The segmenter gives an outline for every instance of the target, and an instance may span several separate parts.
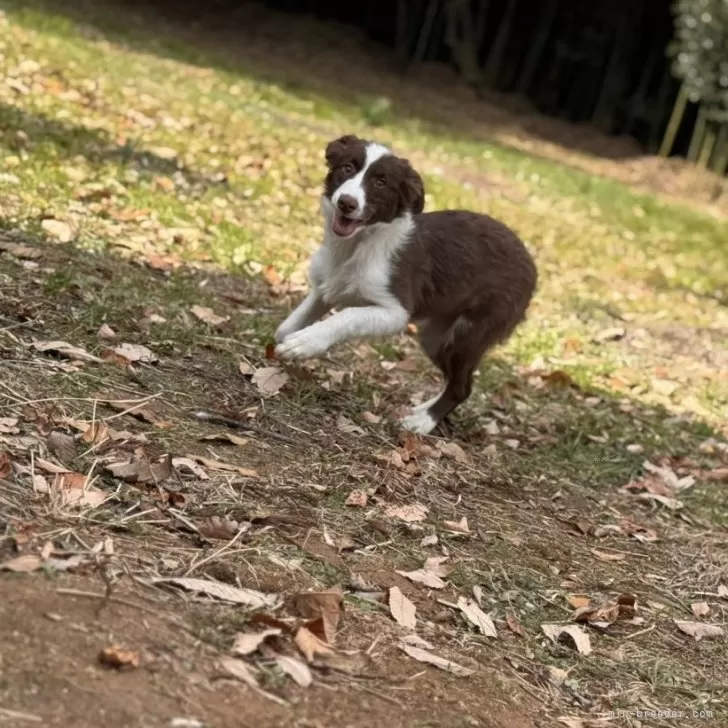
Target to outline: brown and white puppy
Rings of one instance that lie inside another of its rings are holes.
[[[429,433],[452,411],[470,396],[474,372],[486,350],[507,339],[525,315],[536,286],[537,274],[533,260],[521,240],[508,227],[489,216],[466,211],[424,212],[424,184],[407,160],[395,156],[387,147],[349,135],[331,142],[326,149],[327,174],[321,204],[325,221],[324,240],[310,262],[311,292],[276,331],[277,355],[283,359],[304,359],[319,356],[336,344],[357,337],[382,337],[404,331],[410,321],[417,325],[422,348],[444,375],[445,386],[440,394],[419,405],[400,423],[407,429],[422,434]],[[333,308],[339,311],[321,320]]]

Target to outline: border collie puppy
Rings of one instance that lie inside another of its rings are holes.
[[[340,342],[359,337],[384,337],[404,331],[410,321],[416,324],[422,348],[444,375],[445,386],[438,395],[418,406],[399,423],[408,430],[421,434],[430,433],[445,417],[470,396],[474,372],[486,350],[507,339],[524,318],[536,286],[537,271],[529,252],[514,232],[490,216],[457,210],[424,213],[424,187],[422,179],[407,161],[379,144],[348,135],[328,143],[325,156],[328,167],[321,204],[325,224],[323,245],[314,253],[310,265],[311,292],[278,328],[276,354],[283,360],[315,358]],[[322,320],[335,307],[337,312]]]

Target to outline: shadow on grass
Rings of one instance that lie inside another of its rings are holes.
[[[105,131],[46,117],[41,114],[32,113],[0,102],[0,127],[7,132],[0,142],[0,146],[6,146],[11,149],[25,147],[40,148],[45,152],[44,158],[60,161],[82,156],[93,165],[114,164],[134,168],[152,175],[172,176],[181,170],[190,184],[202,189],[224,186],[226,182],[213,180],[186,167],[171,150],[164,156],[139,146],[133,139],[129,139],[123,144],[119,144]],[[20,142],[16,133],[22,131],[27,138]]]

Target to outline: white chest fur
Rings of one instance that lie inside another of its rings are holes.
[[[377,224],[365,229],[355,240],[346,240],[336,237],[327,229],[324,242],[312,259],[310,269],[311,280],[321,296],[330,306],[338,308],[344,307],[373,305],[386,306],[397,305],[390,288],[392,273],[398,251],[409,239],[413,226],[412,219],[408,216],[387,224]]]

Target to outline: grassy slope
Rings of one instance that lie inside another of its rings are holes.
[[[1,255],[3,320],[13,337],[62,338],[99,351],[95,333],[102,323],[109,323],[123,339],[144,342],[164,358],[163,368],[131,376],[107,369],[61,376],[21,355],[8,362],[4,408],[13,413],[25,398],[88,397],[118,385],[162,396],[178,426],[152,433],[156,451],[189,452],[203,430],[183,419],[186,407],[213,406],[235,412],[260,405],[254,390],[236,372],[240,355],[260,365],[263,347],[283,312],[262,285],[201,273],[159,274],[160,261],[203,264],[246,275],[270,265],[297,281],[320,232],[317,208],[323,147],[328,138],[352,130],[390,142],[413,159],[426,177],[429,209],[460,206],[484,210],[503,219],[522,235],[537,257],[542,283],[528,324],[480,369],[481,390],[458,417],[458,435],[476,464],[464,469],[441,461],[414,480],[392,480],[387,497],[427,501],[439,519],[464,516],[452,491],[463,492],[470,522],[478,521],[483,543],[446,542],[461,563],[450,582],[464,593],[475,583],[488,584],[497,616],[513,608],[532,636],[518,668],[529,675],[544,663],[573,668],[574,683],[550,692],[555,705],[581,705],[584,710],[638,706],[647,694],[658,706],[678,683],[685,689],[687,705],[704,706],[718,698],[719,645],[689,646],[677,657],[674,631],[663,618],[651,638],[622,644],[621,658],[607,646],[590,662],[538,641],[539,623],[564,618],[564,580],[597,597],[631,589],[644,599],[665,600],[678,617],[700,589],[714,591],[726,553],[717,545],[726,523],[725,486],[702,480],[684,495],[688,520],[640,504],[616,490],[638,474],[644,459],[692,457],[698,467],[715,468],[720,460],[701,444],[725,423],[728,404],[728,224],[636,193],[606,179],[596,178],[492,144],[469,142],[412,120],[386,116],[376,128],[367,127],[372,109],[276,85],[216,54],[203,55],[159,32],[117,22],[112,43],[94,30],[26,3],[4,2],[2,65],[10,82],[0,86],[0,215],[5,229],[44,239],[42,219],[54,218],[70,225],[76,250],[53,246],[38,270]],[[358,514],[341,507],[350,488],[379,478],[370,454],[395,434],[386,423],[362,440],[342,433],[320,437],[321,423],[343,411],[356,420],[365,408],[387,415],[436,382],[408,339],[354,349],[358,361],[341,352],[287,394],[266,403],[261,413],[285,432],[289,423],[318,437],[321,448],[297,447],[282,472],[267,470],[280,489],[253,497],[290,509],[293,484],[312,479],[327,484],[326,494],[314,504],[338,531],[372,544]],[[628,562],[595,563],[588,549],[598,542],[569,534],[566,522],[611,523],[620,514],[651,524],[662,536],[658,544],[612,543],[630,555]],[[423,555],[416,538],[395,531],[390,549],[382,548],[378,573],[416,566]],[[522,366],[566,371],[585,393],[529,380]],[[187,311],[196,302],[233,317],[221,333],[198,326]],[[329,585],[342,578],[338,568],[306,562],[313,584]],[[426,375],[381,368],[381,360],[413,359]],[[594,343],[593,336],[614,325],[628,329],[619,342]],[[352,383],[342,388],[327,370],[345,371],[356,361]],[[501,437],[482,435],[483,416],[499,421]],[[153,309],[168,320],[150,329],[138,322]],[[85,405],[58,404],[66,415],[90,417]],[[155,270],[122,263],[117,256],[151,261]],[[227,286],[236,289],[242,310],[220,294]],[[700,552],[703,566],[690,580],[684,574]],[[497,464],[482,454],[485,444],[497,443]],[[209,512],[209,502],[198,502],[189,517]],[[245,457],[271,465],[264,450]],[[276,589],[293,587],[279,574]],[[515,451],[502,440],[519,440]],[[227,514],[233,503],[215,505]]]

